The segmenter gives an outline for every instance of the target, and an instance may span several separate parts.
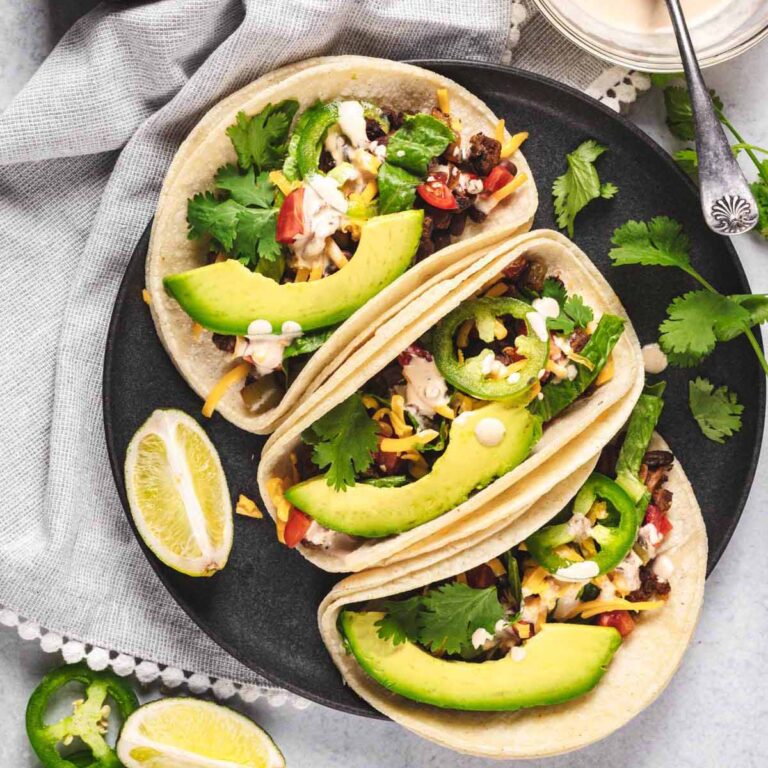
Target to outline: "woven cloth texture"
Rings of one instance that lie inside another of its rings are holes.
[[[436,57],[511,62],[564,80],[584,90],[606,68],[556,35],[527,3],[492,0],[167,0],[138,6],[105,2],[77,22],[0,118],[0,256],[2,260],[0,346],[0,389],[3,393],[0,464],[0,606],[27,621],[25,632],[35,638],[37,625],[96,649],[101,660],[106,650],[214,677],[270,687],[201,633],[164,590],[133,538],[117,496],[106,455],[101,406],[102,365],[108,322],[118,286],[132,252],[153,211],[165,171],[179,143],[202,114],[224,96],[274,67],[319,54],[357,53],[393,58]]]

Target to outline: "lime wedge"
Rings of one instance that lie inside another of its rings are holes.
[[[169,409],[155,411],[133,437],[128,448],[125,465],[125,479],[130,509],[137,528],[145,543],[160,560],[171,568],[191,576],[210,576],[225,566],[231,548],[233,536],[232,507],[226,480],[216,449],[198,423],[183,411]]]
[[[225,707],[209,702],[187,698],[173,698],[154,701],[139,708],[126,720],[117,744],[118,759],[128,768],[284,768],[285,763],[283,756],[268,734],[246,717]]]

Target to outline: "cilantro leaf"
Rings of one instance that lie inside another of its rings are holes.
[[[614,196],[618,190],[614,184],[601,184],[594,163],[608,148],[592,140],[587,140],[566,156],[568,167],[566,173],[558,177],[553,185],[554,206],[558,227],[562,229],[567,229],[569,236],[573,236],[575,216],[591,201],[601,197],[608,199]]]
[[[382,608],[385,614],[375,625],[378,629],[378,636],[385,640],[391,639],[395,646],[408,641],[417,642],[419,634],[419,616],[422,605],[422,598],[417,595],[404,600],[388,600],[384,602]]]
[[[328,467],[326,482],[336,490],[342,490],[355,484],[355,474],[364,472],[371,464],[377,447],[377,424],[368,415],[359,393],[355,393],[314,422],[311,427],[302,434],[302,439],[313,446],[312,462],[321,469]]]
[[[705,290],[700,290],[687,293],[673,300],[667,309],[668,318],[661,323],[659,343],[673,364],[684,367],[693,366],[712,352],[717,341],[726,341],[736,337],[750,327],[750,313],[738,303],[722,295]]]
[[[280,168],[287,153],[288,131],[299,104],[296,100],[288,99],[274,105],[270,103],[259,113],[251,117],[242,112],[237,113],[236,122],[227,129],[227,133],[236,151],[239,164],[244,170],[252,166],[258,171],[271,170]]]
[[[411,209],[415,203],[416,188],[421,182],[419,178],[404,170],[385,161],[381,166],[377,177],[379,196],[379,211],[381,215]]]
[[[633,264],[664,266],[675,266],[687,271],[691,269],[689,257],[690,242],[680,223],[667,217],[654,217],[649,223],[630,220],[615,230],[611,241],[616,247],[610,250],[609,255],[615,267]]]
[[[757,228],[760,233],[763,237],[768,238],[768,183],[762,180],[754,182],[750,186],[754,197],[758,207],[759,217]],[[768,161],[763,161],[763,165],[768,173]]]
[[[698,155],[696,149],[686,148],[676,151],[673,155],[675,161],[682,170],[690,176],[695,178],[698,173]]]
[[[277,209],[249,208],[243,207],[238,214],[237,225],[237,234],[232,252],[234,256],[247,267],[262,258],[273,262],[281,253],[280,247],[276,240],[276,227]]]
[[[672,134],[679,139],[693,141],[695,137],[695,131],[693,121],[693,112],[689,93],[686,87],[679,86],[669,86],[664,89],[664,99],[667,116],[666,122]],[[722,118],[723,103],[714,90],[709,90],[718,116]]]
[[[562,309],[565,302],[567,295],[566,289],[564,283],[559,279],[551,277],[547,277],[544,281],[541,293],[541,296],[555,299]]]
[[[211,192],[197,194],[188,201],[187,220],[189,229],[188,234],[189,239],[201,238],[208,233],[226,250],[232,250],[237,233],[238,218],[242,207],[233,200],[221,201],[217,200]]]
[[[703,434],[709,439],[721,444],[740,430],[742,425],[741,415],[745,407],[738,402],[736,394],[728,390],[726,386],[722,386],[716,389],[708,380],[700,377],[689,382],[689,404],[691,411]]]
[[[567,299],[563,307],[565,314],[573,321],[576,326],[584,328],[593,320],[594,315],[592,309],[584,303],[583,298],[579,295],[573,295]]]
[[[442,154],[450,143],[456,140],[456,135],[453,130],[440,120],[430,115],[420,113],[404,117],[403,126],[393,133],[387,144],[387,158],[389,163],[421,177],[426,175],[429,163],[432,159]]]
[[[428,592],[422,599],[424,609],[420,615],[419,643],[434,651],[443,651],[449,653],[458,653],[464,648],[471,647],[471,637],[474,631],[481,627],[492,633],[497,622],[504,618],[504,610],[498,599],[496,587],[492,586],[485,589],[474,589],[463,583],[451,582]]]
[[[737,303],[749,312],[750,317],[749,322],[749,326],[758,325],[768,321],[768,295],[764,294],[737,294],[727,297],[732,301]]]
[[[230,164],[218,169],[215,179],[216,188],[228,191],[231,199],[245,206],[255,206],[261,208],[270,208],[274,202],[274,187],[269,180],[268,173],[264,172],[255,177],[254,168],[249,168],[243,175],[236,166]]]
[[[285,349],[283,355],[283,359],[289,358],[312,353],[318,350],[331,336],[339,326],[338,324],[323,329],[306,333],[293,340]]]

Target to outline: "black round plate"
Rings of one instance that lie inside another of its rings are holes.
[[[678,270],[643,267],[611,268],[607,255],[613,230],[629,219],[647,220],[662,213],[681,221],[691,238],[693,264],[723,293],[746,293],[750,288],[730,242],[709,232],[703,224],[696,189],[659,147],[633,125],[584,95],[547,79],[508,68],[470,63],[429,61],[419,63],[452,78],[486,101],[512,131],[529,130],[531,135],[524,148],[540,192],[536,227],[555,227],[550,190],[554,179],[565,170],[565,154],[590,137],[610,147],[598,164],[601,179],[619,186],[617,198],[592,202],[577,218],[575,241],[589,254],[620,295],[644,343],[656,340],[658,326],[672,297],[697,287]],[[227,568],[212,579],[190,579],[167,568],[144,550],[169,592],[200,627],[235,658],[276,683],[313,700],[354,714],[372,715],[372,710],[343,685],[321,642],[316,624],[316,607],[338,579],[311,566],[304,558],[277,543],[272,523],[236,517],[234,547]],[[200,417],[200,400],[183,381],[160,345],[142,297],[148,231],[138,244],[117,297],[106,347],[104,379],[104,414],[108,448],[118,492],[127,511],[123,474],[124,453],[133,434],[155,408],[179,408],[197,417],[219,450],[234,499],[240,492],[256,499],[255,468],[265,439],[238,430],[216,414],[209,421]],[[709,568],[714,566],[728,542],[746,500],[758,457],[765,405],[765,380],[744,338],[720,346],[700,370],[716,384],[727,383],[745,405],[743,430],[723,446],[704,439],[687,408],[687,381],[700,371],[668,370],[666,404],[660,427],[691,479],[706,520],[710,543]]]

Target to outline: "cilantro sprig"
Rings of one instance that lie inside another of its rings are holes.
[[[700,377],[689,382],[689,403],[691,411],[703,434],[710,439],[721,444],[740,430],[742,425],[741,417],[744,407],[739,401],[735,393],[729,391],[725,385],[715,388],[713,384],[706,379]]]
[[[283,267],[278,265],[282,250],[276,239],[276,225],[278,209],[275,205],[275,189],[267,176],[270,170],[280,167],[287,151],[288,132],[299,103],[293,100],[287,100],[274,105],[269,104],[259,113],[251,117],[242,112],[237,115],[236,122],[226,130],[238,157],[238,165],[228,164],[218,169],[214,181],[214,190],[198,194],[189,200],[187,209],[188,237],[193,240],[209,236],[215,249],[266,275],[279,279]]]
[[[613,183],[601,183],[594,163],[608,148],[592,140],[587,140],[566,156],[568,167],[567,171],[556,179],[553,185],[554,208],[557,219],[557,224],[560,229],[567,229],[569,236],[573,237],[575,216],[592,200],[600,198],[611,199],[619,190]]]
[[[553,278],[546,278],[541,293],[542,297],[548,297],[556,300],[560,308],[560,312],[557,318],[547,318],[547,327],[551,330],[558,331],[563,334],[570,334],[578,327],[585,328],[593,320],[594,316],[592,309],[584,303],[583,298],[579,295],[568,296],[565,286],[560,280]]]
[[[369,468],[373,461],[373,453],[377,450],[377,423],[369,416],[359,393],[355,393],[347,399],[327,412],[302,433],[302,439],[305,443],[313,446],[311,460],[320,469],[328,468],[326,475],[326,483],[339,491],[355,485],[355,476]]]
[[[628,221],[614,232],[612,239],[614,247],[609,253],[614,266],[637,265],[679,268],[697,281],[703,289],[691,291],[674,299],[667,309],[667,316],[660,326],[659,344],[673,365],[689,367],[699,364],[713,351],[717,343],[729,341],[743,334],[747,337],[764,372],[768,375],[768,364],[751,327],[768,321],[768,296],[760,294],[744,294],[722,295],[692,266],[690,258],[690,242],[679,222],[666,217],[657,217],[648,222]],[[698,404],[702,401],[701,386],[697,384]],[[710,399],[723,398],[722,394],[715,394]],[[690,399],[690,406],[694,410],[694,398]],[[708,438],[712,432],[702,428]],[[740,422],[734,426],[734,431],[740,427]]]
[[[492,634],[497,622],[505,617],[505,611],[498,598],[496,586],[478,590],[460,582],[450,582],[419,595],[403,600],[386,601],[383,606],[386,615],[377,622],[379,636],[383,639],[391,639],[395,645],[408,641],[416,642],[433,651],[455,654],[474,650],[471,643],[472,634],[481,627]]]

